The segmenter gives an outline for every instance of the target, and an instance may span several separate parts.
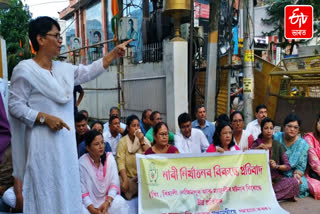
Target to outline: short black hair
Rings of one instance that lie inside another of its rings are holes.
[[[240,111],[234,111],[230,116],[230,121],[232,122],[233,121],[233,117],[237,114],[240,114],[243,120],[244,120],[244,116],[242,112]]]
[[[292,113],[290,114],[286,117],[284,121],[283,126],[285,126],[289,123],[292,122],[297,121],[299,126],[301,126],[301,121],[299,117],[295,114]]]
[[[220,121],[218,124],[218,125],[215,130],[214,136],[213,137],[213,141],[215,146],[219,146],[222,147],[222,144],[220,140],[220,136],[221,132],[224,127],[229,126],[233,131],[233,129],[230,123],[225,121]],[[229,145],[228,146],[229,149],[233,146],[235,145],[233,133],[232,131],[232,139]]]
[[[111,107],[109,111],[109,116],[113,110],[117,110],[120,116],[120,109],[118,107],[112,106],[114,107]]]
[[[191,123],[191,118],[189,114],[185,112],[181,114],[180,114],[178,118],[178,123],[179,127],[184,123],[189,122],[190,121]]]
[[[83,114],[84,113],[88,114],[88,111],[83,109],[84,110],[80,110],[79,113]]]
[[[80,113],[76,113],[75,118],[75,123],[78,123],[84,120],[87,121],[87,119],[84,115]]]
[[[92,34],[95,35],[99,35],[97,36],[101,37],[101,33],[98,31],[96,31]]]
[[[261,122],[260,126],[261,128],[261,132],[258,137],[259,138],[263,138],[263,131],[262,133],[263,128],[266,123],[271,122],[274,128],[275,124],[274,121],[270,118],[266,117],[268,118],[264,118]]]
[[[111,116],[109,119],[109,124],[111,124],[113,120],[118,119],[120,120],[121,119],[117,116]]]
[[[97,120],[93,122],[91,126],[91,130],[93,128],[95,124],[100,124],[102,127],[103,129],[104,126],[102,122],[98,120]]]
[[[145,109],[142,114],[142,119],[146,119],[146,116],[147,112],[151,111],[152,113],[152,110],[150,109]]]
[[[261,122],[261,126],[260,124],[261,130],[262,130],[265,124],[266,123],[271,122],[274,127],[275,125],[274,121],[270,118],[266,117],[268,118],[264,118]]]
[[[259,105],[256,107],[256,113],[258,113],[260,109],[267,109],[267,106],[263,104]]]
[[[154,121],[152,120],[154,120],[154,116],[157,114],[161,114],[160,113],[159,111],[153,111],[150,116],[150,120]]]
[[[29,24],[29,30],[28,35],[29,33],[29,38],[32,44],[34,50],[37,51],[39,50],[39,45],[37,39],[37,35],[39,35],[45,37],[47,33],[51,30],[53,26],[56,26],[59,31],[60,31],[60,27],[58,22],[50,17],[46,16],[42,16],[40,17],[39,17],[30,21]]]
[[[202,104],[197,106],[196,107],[196,112],[195,110],[196,114],[200,108],[204,108],[206,107]]]
[[[220,114],[217,119],[218,124],[219,123],[224,122],[230,123],[230,120],[227,114]]]

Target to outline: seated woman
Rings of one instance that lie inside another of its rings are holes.
[[[103,134],[102,132],[103,128],[102,130],[103,125],[102,122],[98,121],[94,121],[91,127],[91,130],[95,130],[101,133],[102,134]],[[87,152],[86,149],[86,145],[85,140],[81,142],[78,146],[79,153],[79,157],[80,157]],[[110,152],[112,151],[109,143],[107,142],[105,142],[105,152]],[[102,128],[101,126],[102,124]]]
[[[230,119],[233,130],[234,140],[240,149],[241,150],[245,150],[249,149],[254,140],[253,136],[245,130],[243,129],[244,127],[244,117],[242,112],[238,111],[234,111],[230,116]]]
[[[233,139],[233,134],[231,125],[228,122],[224,121],[220,121],[217,126],[213,137],[213,144],[212,144],[208,147],[207,152],[219,152],[223,153],[225,151],[233,151],[240,150],[240,149],[235,143]]]
[[[294,114],[289,114],[284,121],[284,132],[279,132],[274,135],[274,139],[284,145],[287,150],[286,153],[288,157],[291,169],[283,174],[287,177],[293,177],[300,181],[299,190],[299,197],[305,197],[309,195],[309,190],[307,181],[304,175],[306,169],[308,154],[309,146],[305,140],[298,136],[299,130],[301,123],[300,119]]]
[[[145,155],[151,154],[168,153],[179,153],[178,149],[176,147],[169,144],[169,133],[167,124],[163,122],[158,122],[153,129],[153,137],[154,141],[153,142],[153,146],[148,149],[145,153]]]
[[[272,183],[274,191],[276,195],[277,200],[288,199],[292,199],[299,194],[299,181],[292,177],[284,177],[283,172],[289,171],[291,168],[288,158],[286,154],[286,148],[281,144],[277,141],[273,140],[274,122],[269,118],[264,118],[261,123],[261,133],[256,141],[253,142],[251,149],[264,149],[269,151],[269,162],[271,173]]]
[[[308,154],[308,169],[306,175],[307,180],[310,192],[314,197],[316,200],[320,200],[320,115],[318,115],[313,127],[313,132],[307,133],[304,137],[304,138],[309,145],[310,147]]]
[[[97,120],[93,122],[91,126],[91,130],[96,130],[102,134],[103,134],[103,123],[100,121]],[[107,139],[104,139],[105,145],[105,152],[112,152],[112,151],[110,144],[105,140]]]
[[[135,115],[130,115],[127,119],[126,125],[126,129],[124,133],[124,137],[121,138],[118,144],[116,156],[116,159],[120,176],[121,190],[126,199],[130,200],[133,197],[137,195],[138,191],[137,176],[136,155],[137,153],[144,154],[146,150],[150,148],[150,143],[148,139],[144,137],[144,136],[140,129],[139,122],[139,118]]]
[[[104,213],[114,214],[119,213],[128,213],[128,206],[125,200],[120,196],[119,179],[117,170],[117,166],[112,153],[105,153],[104,149],[105,145],[103,139],[102,134],[95,130],[93,130],[88,132],[86,139],[86,146],[88,153],[84,154],[79,160],[81,186],[83,206],[83,213],[91,213],[89,214]]]

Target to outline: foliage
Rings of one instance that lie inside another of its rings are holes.
[[[24,6],[20,0],[10,0],[10,8],[5,10],[0,10],[0,34],[6,41],[7,50],[8,68],[8,74],[10,80],[13,67],[18,64],[20,60],[26,59],[31,57],[31,53],[29,44],[28,33],[28,24],[31,18],[31,14],[29,10],[28,6]]]
[[[319,19],[320,17],[320,0],[274,0],[272,4],[267,8],[267,13],[269,17],[270,18],[264,19],[262,19],[263,23],[269,25],[274,25],[274,26],[273,30],[269,32],[265,32],[265,35],[278,35],[281,47],[284,48],[289,44],[293,44],[288,42],[288,40],[284,38],[284,10],[285,6],[290,5],[296,4],[297,5],[312,5],[314,9],[314,19],[315,21]],[[314,36],[320,36],[320,25],[315,23],[314,28]],[[292,41],[295,43],[304,43],[308,41],[302,40],[298,42],[296,41]],[[280,24],[275,24],[275,23],[279,23]]]

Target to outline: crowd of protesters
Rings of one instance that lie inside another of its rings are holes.
[[[60,27],[56,21],[48,17],[40,17],[30,23],[29,36],[37,55],[35,58],[22,61],[15,67],[12,78],[8,106],[9,114],[8,118],[1,98],[0,101],[0,212],[49,213],[88,213],[95,214],[134,213],[131,201],[136,201],[138,193],[136,154],[185,153],[224,152],[241,150],[260,149],[269,151],[269,162],[273,187],[277,199],[296,201],[298,197],[313,195],[315,199],[320,199],[320,115],[315,118],[313,130],[302,138],[299,134],[301,120],[294,114],[288,114],[283,123],[283,131],[274,133],[275,124],[268,116],[267,105],[256,106],[256,119],[244,127],[244,118],[242,112],[236,111],[229,116],[220,114],[214,123],[206,119],[206,109],[202,104],[196,108],[196,120],[192,121],[190,114],[182,112],[177,119],[180,130],[175,133],[171,132],[161,116],[161,112],[149,109],[144,109],[140,119],[137,115],[126,116],[126,123],[121,123],[120,110],[116,107],[112,107],[109,112],[109,121],[105,124],[100,121],[94,121],[89,127],[88,120],[88,111],[74,111],[79,103],[73,99],[72,95],[74,87],[95,78],[105,70],[115,58],[123,56],[129,41],[119,45],[105,56],[88,66],[76,66],[51,60],[60,53],[61,44]]]

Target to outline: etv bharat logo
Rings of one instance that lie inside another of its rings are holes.
[[[313,7],[309,5],[289,5],[285,7],[285,35],[286,39],[311,39],[313,36]]]

